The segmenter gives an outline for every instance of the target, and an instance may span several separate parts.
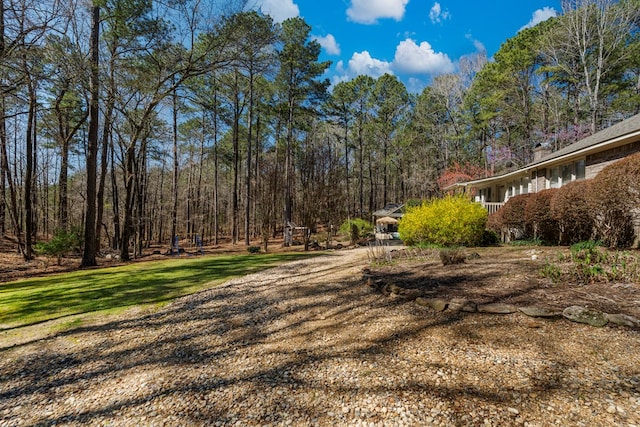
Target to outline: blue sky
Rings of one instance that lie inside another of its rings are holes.
[[[253,0],[255,8],[273,17],[277,23],[291,17],[300,16],[312,27],[312,35],[323,47],[321,60],[331,60],[332,64],[327,76],[334,83],[350,79],[360,74],[367,74],[377,78],[386,72],[397,75],[411,92],[419,92],[437,75],[456,71],[460,58],[484,49],[490,58],[504,41],[518,33],[522,29],[561,13],[560,0],[495,0],[491,1],[443,0]]]

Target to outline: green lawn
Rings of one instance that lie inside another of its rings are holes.
[[[0,330],[22,326],[73,315],[105,310],[120,309],[136,305],[166,302],[175,298],[211,287],[233,277],[244,275],[285,262],[309,256],[309,254],[291,253],[287,254],[239,255],[173,259],[164,261],[137,263],[124,266],[79,271],[63,274],[4,283],[0,283]]]

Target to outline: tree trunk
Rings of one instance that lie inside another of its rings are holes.
[[[251,185],[252,167],[251,169],[252,151],[253,111],[254,103],[253,72],[250,72],[249,83],[249,101],[247,122],[248,122],[247,152],[246,167],[246,185],[245,219],[245,245],[250,246],[250,225],[251,203]]]
[[[233,140],[233,178],[232,201],[232,243],[233,245],[237,244],[239,234],[238,219],[239,208],[238,204],[239,190],[239,131],[241,110],[240,107],[240,98],[238,82],[238,73],[236,70],[234,77],[235,81],[233,99],[234,104],[232,140]]]
[[[362,129],[359,129],[358,141],[359,145],[359,198],[359,215],[362,219],[364,208],[364,145],[362,133]]]
[[[113,144],[112,136],[111,134],[109,139],[110,159],[110,174],[111,178],[112,200],[113,222],[114,228],[113,239],[111,247],[113,250],[117,250],[121,248],[121,241],[120,202],[115,163],[115,152]]]
[[[111,126],[110,124],[110,120],[105,117],[105,122],[104,124],[105,128],[104,135],[101,142],[101,152],[100,175],[97,190],[97,195],[96,197],[97,201],[96,224],[96,247],[99,252],[101,245],[101,236],[104,218],[104,205],[106,178],[108,171],[108,159],[109,155],[108,151],[109,145],[107,141],[109,137],[106,128]]]
[[[123,261],[130,261],[129,249],[130,241],[133,234],[134,228],[133,218],[135,201],[135,163],[134,154],[136,141],[134,139],[127,148],[124,159],[125,197],[124,214],[122,226],[122,233],[120,241],[120,256]]]
[[[68,226],[68,168],[69,146],[69,141],[61,135],[62,139],[61,142],[60,163],[60,167],[58,183],[59,191],[58,222],[58,227],[62,230],[67,230]]]
[[[284,211],[284,246],[287,247],[291,246],[292,242],[292,233],[291,226],[293,209],[292,192],[292,173],[293,175],[292,165],[293,125],[294,101],[291,99],[289,100],[286,143],[285,156],[285,191],[284,200],[285,204]]]
[[[105,108],[104,123],[101,145],[101,170],[97,193],[97,206],[96,229],[96,246],[98,250],[100,249],[101,235],[101,231],[103,226],[105,189],[108,170],[109,158],[109,148],[113,148],[110,143],[112,132],[111,128],[114,108],[114,100],[112,95],[110,95]],[[112,61],[110,68],[111,75],[109,80],[111,89],[114,87],[114,66]]]
[[[34,259],[33,248],[34,221],[33,202],[34,161],[35,154],[35,131],[34,127],[36,110],[36,95],[33,86],[33,82],[28,82],[30,103],[29,104],[27,129],[26,132],[26,159],[24,200],[25,204],[25,249],[23,255],[25,260],[30,260]]]
[[[204,217],[205,219],[204,204],[202,198],[203,172],[204,166],[206,131],[206,125],[205,114],[203,110],[202,125],[202,132],[200,144],[197,185],[196,192],[196,212],[199,217],[199,221],[197,230],[201,239],[204,239]]]
[[[172,137],[173,143],[173,170],[172,193],[173,199],[171,216],[172,220],[171,225],[171,238],[170,245],[172,255],[174,250],[177,250],[177,221],[178,199],[178,188],[179,170],[178,147],[177,109],[177,94],[175,89],[172,94],[173,113],[172,118],[172,129],[173,133]]]
[[[86,207],[84,240],[85,244],[81,266],[86,267],[97,265],[96,258],[97,249],[96,244],[96,186],[97,166],[99,114],[99,71],[98,67],[99,63],[99,36],[100,10],[98,6],[94,5],[92,9],[92,19],[90,48],[91,64],[90,87],[89,124],[86,167],[87,171]]]

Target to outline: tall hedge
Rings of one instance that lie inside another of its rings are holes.
[[[409,208],[400,221],[399,226],[400,237],[405,243],[410,245],[424,243],[436,244],[443,246],[474,246],[480,243],[485,229],[488,214],[485,208],[463,196],[446,196],[445,198],[432,200],[424,203],[420,206]]]
[[[524,217],[526,229],[531,230],[534,239],[539,239],[545,242],[553,244],[558,243],[559,233],[557,220],[553,216],[551,212],[551,202],[553,198],[559,190],[557,189],[547,189],[536,193],[530,194],[526,201]]]
[[[629,246],[634,243],[634,222],[638,222],[640,215],[640,153],[636,153],[607,166],[592,180],[589,200],[596,237],[611,247],[620,247]],[[640,236],[636,236],[635,246],[638,244],[637,240]]]
[[[589,197],[591,193],[591,180],[581,180],[572,182],[560,188],[551,200],[551,214],[558,226],[558,239],[560,244],[564,245],[568,245],[592,239],[594,226],[589,203]]]

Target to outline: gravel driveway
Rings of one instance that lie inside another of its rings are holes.
[[[133,311],[62,332],[45,334],[11,346],[6,334],[0,336],[0,426],[39,425],[172,426],[265,425],[429,426],[482,425],[640,426],[640,332],[621,328],[594,328],[564,321],[537,321],[522,315],[440,314],[420,306],[384,297],[360,282],[361,271],[368,261],[365,250],[351,250],[295,262],[231,281],[219,287],[184,298],[155,311]]]

